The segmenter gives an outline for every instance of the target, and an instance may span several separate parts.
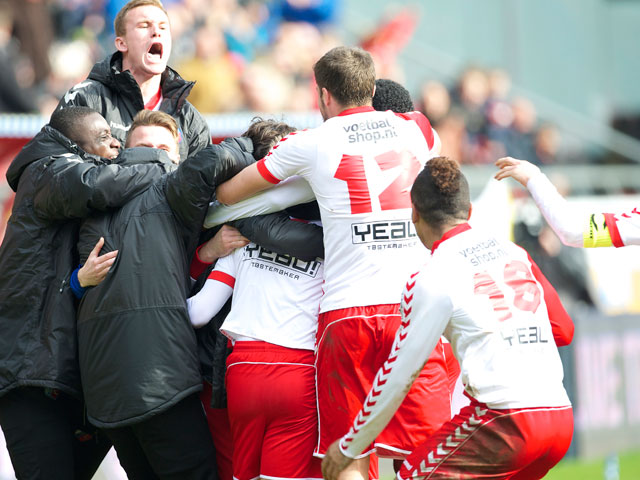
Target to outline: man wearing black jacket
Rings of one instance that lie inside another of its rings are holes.
[[[77,354],[75,303],[69,285],[70,274],[78,260],[75,248],[79,220],[94,211],[117,207],[147,188],[164,170],[157,164],[122,167],[87,152],[109,158],[118,154],[119,142],[111,137],[107,122],[98,114],[85,107],[76,107],[55,112],[50,121],[12,162],[7,173],[8,184],[17,193],[0,252],[0,385],[0,420],[16,475],[22,479],[91,479],[111,443],[87,423],[84,417]],[[146,152],[151,159],[164,155],[157,151]]]
[[[202,389],[195,335],[188,318],[186,299],[189,287],[189,265],[197,244],[206,209],[217,185],[254,161],[252,143],[248,138],[226,139],[221,145],[211,145],[186,159],[173,171],[160,178],[147,190],[116,211],[87,219],[80,229],[79,255],[84,259],[98,238],[105,237],[104,251],[118,250],[118,256],[105,280],[85,293],[78,311],[78,337],[80,366],[89,421],[104,430],[114,443],[121,463],[130,478],[216,478],[214,449],[198,393]],[[129,139],[137,139],[133,145],[159,146],[149,142],[139,142],[141,130],[157,128],[161,125],[177,137],[177,129],[172,118],[164,113],[142,110],[135,118],[129,133]]]
[[[74,105],[88,106],[100,112],[107,120],[115,137],[123,143],[134,116],[142,109],[159,110],[168,113],[176,120],[182,139],[180,143],[180,157],[185,159],[211,143],[210,131],[205,120],[195,108],[186,100],[194,84],[181,78],[179,74],[166,65],[171,53],[172,42],[169,21],[166,11],[158,0],[131,0],[119,11],[114,23],[116,36],[115,43],[117,51],[94,66],[87,79],[70,89],[60,101],[58,108]]]

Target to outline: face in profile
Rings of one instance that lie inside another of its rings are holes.
[[[76,142],[85,152],[105,158],[112,159],[118,156],[120,145],[119,141],[111,136],[111,131],[109,125],[101,115],[96,112],[89,115],[84,118],[82,128],[79,128],[75,140]]]
[[[140,126],[130,132],[127,141],[127,147],[147,147],[160,149],[166,151],[171,160],[177,165],[180,161],[177,139],[173,135],[170,130],[166,129],[165,127],[153,125],[154,126]]]
[[[148,75],[157,75],[164,72],[171,52],[172,43],[169,20],[163,10],[155,6],[145,5],[133,9],[127,13],[125,20],[125,34],[121,37],[117,37],[115,43],[117,49],[123,53],[123,70],[131,70],[133,74],[140,73]]]

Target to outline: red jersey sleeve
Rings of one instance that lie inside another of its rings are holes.
[[[574,325],[572,320],[562,304],[556,290],[546,278],[533,260],[529,256],[529,261],[531,265],[532,271],[536,279],[543,286],[544,297],[547,307],[550,321],[555,342],[557,346],[565,346],[570,344],[572,340],[574,332]]]

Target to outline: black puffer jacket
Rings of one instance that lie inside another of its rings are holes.
[[[59,102],[58,108],[72,105],[89,107],[99,112],[109,123],[112,134],[124,145],[126,135],[136,113],[145,108],[141,90],[129,70],[122,72],[122,53],[116,52],[94,65],[87,79],[70,89]],[[207,123],[201,115],[186,99],[195,83],[186,81],[168,66],[162,75],[161,84],[163,98],[160,110],[172,116],[176,121],[181,132],[180,157],[185,159],[211,143],[211,136]]]
[[[189,268],[209,202],[216,186],[253,161],[251,141],[247,138],[227,139],[221,145],[211,145],[183,162],[175,171],[165,176],[145,192],[114,213],[88,219],[81,228],[80,255],[84,258],[101,235],[106,239],[103,252],[118,249],[117,259],[103,282],[87,291],[79,307],[78,318],[79,356],[88,415],[92,423],[100,427],[112,428],[137,423],[165,410],[202,387],[194,332],[189,320],[186,303],[189,286]]]
[[[145,189],[164,172],[158,165],[138,165],[127,168],[111,165],[88,155],[56,130],[46,125],[24,148],[9,167],[6,178],[16,194],[13,209],[0,250],[0,375],[0,395],[18,386],[39,386],[59,389],[80,398],[81,390],[77,355],[75,301],[68,282],[71,273],[78,261],[76,250],[78,222],[73,220],[86,216],[94,209],[117,207]]]

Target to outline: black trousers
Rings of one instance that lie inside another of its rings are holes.
[[[14,470],[18,479],[76,480],[91,479],[111,446],[109,438],[86,421],[83,403],[61,392],[39,387],[22,387],[11,390],[0,398],[0,426],[3,431]]]
[[[214,446],[203,408],[197,393],[186,398],[167,410],[144,421],[130,426],[104,430],[113,443],[121,465],[127,473],[129,480],[153,480],[157,479],[170,480],[218,480]]]

